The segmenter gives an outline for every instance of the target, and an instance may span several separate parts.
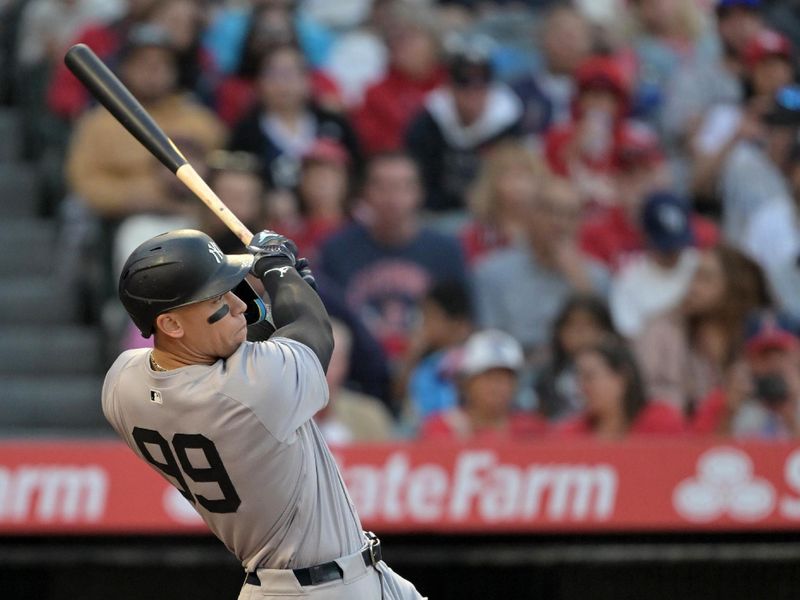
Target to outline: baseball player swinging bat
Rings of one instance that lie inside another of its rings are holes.
[[[246,245],[251,242],[253,235],[249,230],[227,207],[190,164],[176,146],[117,77],[86,44],[78,44],[71,47],[65,55],[65,63],[70,70],[87,88],[98,101],[154,156],[169,169],[222,220],[229,229]]]

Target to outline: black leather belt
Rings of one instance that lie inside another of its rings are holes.
[[[334,561],[306,568],[293,569],[293,572],[301,586],[312,586],[344,578],[341,567]],[[380,540],[374,534],[367,532],[368,541],[361,553],[365,566],[373,566],[382,559]],[[249,572],[246,578],[246,583],[251,585],[260,586],[261,582],[256,572]]]

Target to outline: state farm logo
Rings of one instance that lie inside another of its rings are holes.
[[[392,452],[383,463],[374,465],[355,464],[346,466],[340,456],[338,462],[354,503],[362,519],[400,522],[409,520],[432,523],[444,520],[452,522],[483,522],[494,523],[537,520],[561,523],[569,522],[606,521],[612,517],[616,501],[618,478],[615,468],[605,463],[587,464],[554,463],[536,464],[503,463],[494,451],[482,449],[461,451],[451,469],[431,462],[412,465],[406,452]]]
[[[678,513],[689,520],[697,522],[709,522],[725,515],[735,520],[744,522],[755,521],[763,518],[770,514],[775,507],[776,495],[773,485],[766,480],[754,475],[752,461],[746,453],[734,448],[716,448],[706,452],[698,459],[696,476],[682,481],[676,488],[673,494],[673,504]]]
[[[0,522],[18,522],[64,523],[95,522],[101,520],[106,506],[108,487],[108,475],[102,467],[94,465],[73,466],[63,465],[23,465],[13,469],[0,467]]]

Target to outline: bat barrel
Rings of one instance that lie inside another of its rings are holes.
[[[142,106],[114,74],[86,44],[78,44],[71,47],[65,55],[65,64],[70,70],[87,88],[98,101],[142,144],[161,162],[174,173],[187,162],[185,158]]]

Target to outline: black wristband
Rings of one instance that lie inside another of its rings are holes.
[[[295,268],[292,262],[289,258],[282,256],[263,256],[265,257],[258,258],[252,268],[253,273],[262,279],[270,272],[282,275],[285,274],[284,269]]]

